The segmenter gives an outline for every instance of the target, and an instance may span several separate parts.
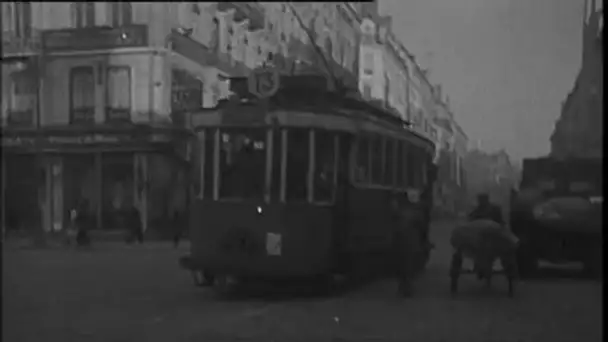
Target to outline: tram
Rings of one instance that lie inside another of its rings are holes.
[[[181,266],[192,272],[198,285],[214,285],[222,288],[251,279],[264,280],[295,279],[325,279],[334,275],[385,269],[391,264],[393,240],[390,199],[408,193],[422,193],[432,185],[432,159],[434,148],[432,141],[410,130],[405,122],[377,106],[330,91],[325,78],[316,76],[280,76],[272,69],[257,71],[258,75],[245,79],[231,79],[231,89],[235,95],[214,108],[193,114],[192,120],[197,139],[194,147],[192,181],[195,194],[190,211],[189,234],[191,241],[190,254],[179,259]],[[416,235],[428,259],[429,249],[428,234]],[[431,204],[419,207],[422,215],[427,214]]]

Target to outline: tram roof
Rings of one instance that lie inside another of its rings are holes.
[[[399,127],[411,127],[411,123],[403,119],[374,103],[363,100],[357,92],[331,89],[326,77],[318,75],[296,75],[292,76],[280,75],[280,86],[276,93],[269,98],[261,99],[250,93],[248,87],[248,79],[244,77],[230,78],[230,89],[234,95],[230,98],[220,100],[217,106],[208,110],[221,110],[231,105],[240,104],[255,107],[259,106],[272,110],[278,109],[291,110],[309,110],[313,108],[326,108],[335,110],[344,109],[364,113],[372,119]],[[431,140],[416,132],[409,130],[407,132],[427,142],[432,144]]]

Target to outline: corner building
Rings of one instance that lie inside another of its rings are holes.
[[[143,3],[133,2],[99,3],[60,2],[56,3],[2,3],[3,58],[2,72],[2,108],[3,188],[3,212],[10,213],[7,225],[14,228],[31,229],[42,226],[45,231],[59,231],[67,225],[67,211],[81,203],[93,229],[116,229],[113,212],[132,204],[141,212],[143,228],[168,227],[172,216],[185,210],[191,194],[188,175],[190,114],[202,107],[213,107],[219,99],[229,95],[228,77],[246,76],[250,70],[265,63],[272,63],[284,73],[330,73],[356,88],[358,57],[358,30],[356,10],[347,4],[231,3]],[[294,10],[310,30],[311,36],[302,28]],[[320,49],[309,44],[312,38]]]

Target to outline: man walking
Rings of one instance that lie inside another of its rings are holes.
[[[126,209],[122,215],[124,224],[125,224],[127,229],[130,233],[128,237],[126,243],[130,244],[136,241],[141,244],[143,244],[143,229],[141,221],[141,217],[138,209],[134,205],[130,205],[128,209]]]

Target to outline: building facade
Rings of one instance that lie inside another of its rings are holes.
[[[79,205],[94,227],[113,229],[112,212],[133,205],[140,211],[144,227],[167,224],[166,220],[186,207],[189,195],[186,167],[188,160],[188,125],[191,112],[203,107],[214,107],[218,100],[229,95],[229,77],[247,75],[252,68],[271,63],[283,73],[291,74],[313,72],[330,74],[344,85],[356,88],[358,63],[359,26],[356,6],[347,4],[231,3],[140,3],[136,2],[100,3],[2,3],[3,62],[2,70],[2,108],[3,184],[3,197],[11,199],[9,226],[43,226],[45,231],[61,230],[67,223],[67,210]],[[32,208],[39,208],[35,215],[27,214]]]
[[[555,125],[554,131],[551,137],[551,155],[558,158],[580,157],[601,158],[603,153],[603,26],[603,13],[595,0],[590,1],[586,0],[585,7],[582,34],[582,61],[581,68],[577,76],[574,87],[562,104],[561,113]]]
[[[490,196],[491,200],[502,208],[504,213],[508,213],[510,201],[511,190],[517,187],[518,176],[518,171],[517,167],[511,160],[508,154],[503,149],[494,153],[489,153],[476,149],[471,149],[467,154],[464,160],[464,164],[466,171],[466,180],[468,192],[467,197],[467,204],[470,209],[476,205],[476,196],[480,193],[486,193]]]
[[[438,177],[435,188],[435,206],[439,214],[453,215],[461,213],[467,210],[467,178],[464,160],[468,151],[468,138],[464,131],[455,119],[454,115],[450,109],[447,100],[443,96],[440,85],[434,87],[433,93],[435,98],[435,115],[433,118],[433,124],[434,128],[437,132],[437,138],[436,163],[438,167]]]
[[[366,100],[377,102],[403,119],[411,123],[411,128],[415,131],[436,141],[438,137],[437,131],[433,124],[434,106],[433,89],[426,76],[416,62],[414,57],[398,39],[392,31],[392,19],[388,16],[379,16],[378,11],[378,3],[365,4],[361,26],[361,32],[362,36],[360,49],[359,90]]]

